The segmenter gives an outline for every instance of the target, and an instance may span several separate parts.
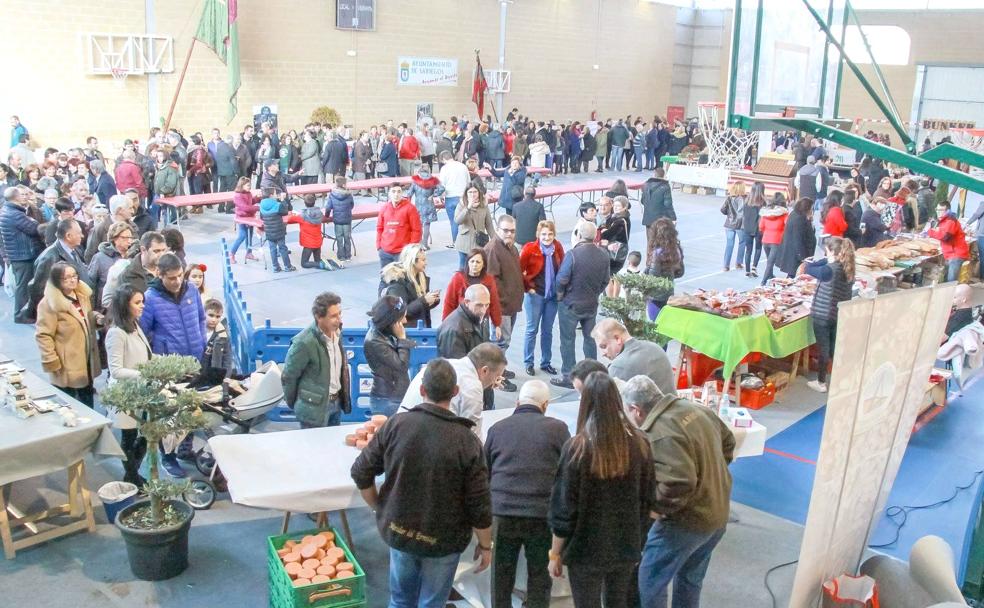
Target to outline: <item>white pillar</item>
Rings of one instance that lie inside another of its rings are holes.
[[[504,70],[505,60],[507,14],[509,0],[500,0],[500,22],[499,43],[498,66],[499,70]],[[501,124],[505,117],[503,108],[504,94],[500,92],[496,94],[495,106],[497,115]]]
[[[160,105],[159,82],[160,77],[157,73],[146,74],[147,87],[148,129],[154,127],[160,127],[161,112]],[[155,34],[156,28],[155,0],[145,0],[145,33],[150,34]]]

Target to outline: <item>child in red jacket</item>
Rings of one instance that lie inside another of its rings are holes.
[[[316,198],[314,194],[306,194],[304,198],[304,207],[298,215],[292,215],[287,218],[287,223],[299,223],[300,231],[299,242],[302,248],[301,261],[302,268],[317,268],[330,271],[334,268],[321,259],[321,250],[324,239],[322,231],[322,225],[330,221],[323,213],[320,208],[315,207]]]

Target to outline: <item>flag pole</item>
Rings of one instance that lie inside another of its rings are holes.
[[[490,103],[490,107],[494,118],[496,123],[500,122],[496,111],[495,103]],[[480,57],[480,50],[476,49],[475,51],[477,66],[481,66]],[[485,84],[485,90],[489,90],[488,89],[487,81],[484,75],[484,68],[483,70],[482,79]],[[484,123],[484,117],[479,115],[479,121]]]
[[[197,38],[193,37],[186,56],[169,109],[164,125],[163,131],[166,136],[183,83]]]

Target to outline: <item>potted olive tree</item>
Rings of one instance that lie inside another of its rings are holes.
[[[125,539],[131,569],[134,575],[143,580],[164,580],[180,574],[188,566],[188,534],[194,513],[193,508],[177,498],[185,491],[187,484],[160,478],[158,444],[165,436],[190,432],[206,425],[200,408],[201,398],[196,391],[177,389],[175,383],[198,372],[200,365],[194,357],[166,355],[154,358],[138,367],[141,376],[120,380],[100,393],[102,403],[137,420],[139,434],[147,440],[150,476],[143,489],[148,499],[137,502],[121,510],[114,521]]]
[[[664,348],[667,341],[666,337],[659,334],[656,322],[648,320],[647,309],[647,300],[664,300],[673,294],[674,284],[671,279],[641,273],[619,275],[618,280],[626,296],[613,298],[605,296],[600,299],[601,315],[616,319],[624,325],[631,336],[638,339],[660,343]]]

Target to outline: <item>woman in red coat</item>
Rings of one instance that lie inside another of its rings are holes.
[[[468,287],[474,284],[482,284],[489,290],[490,298],[489,317],[495,329],[495,339],[498,340],[501,336],[501,307],[495,279],[487,273],[488,262],[485,250],[478,248],[473,248],[465,261],[465,265],[453,275],[446,289],[443,309],[442,320],[448,317],[460,304]]]
[[[759,231],[762,235],[763,249],[766,255],[766,265],[761,284],[765,285],[768,280],[772,278],[782,239],[788,214],[785,197],[780,193],[776,193],[766,208],[760,212]]]
[[[843,197],[843,193],[839,191],[831,191],[826,198],[821,213],[821,220],[823,227],[823,235],[830,236],[843,237],[848,227],[848,225],[841,207]]]

